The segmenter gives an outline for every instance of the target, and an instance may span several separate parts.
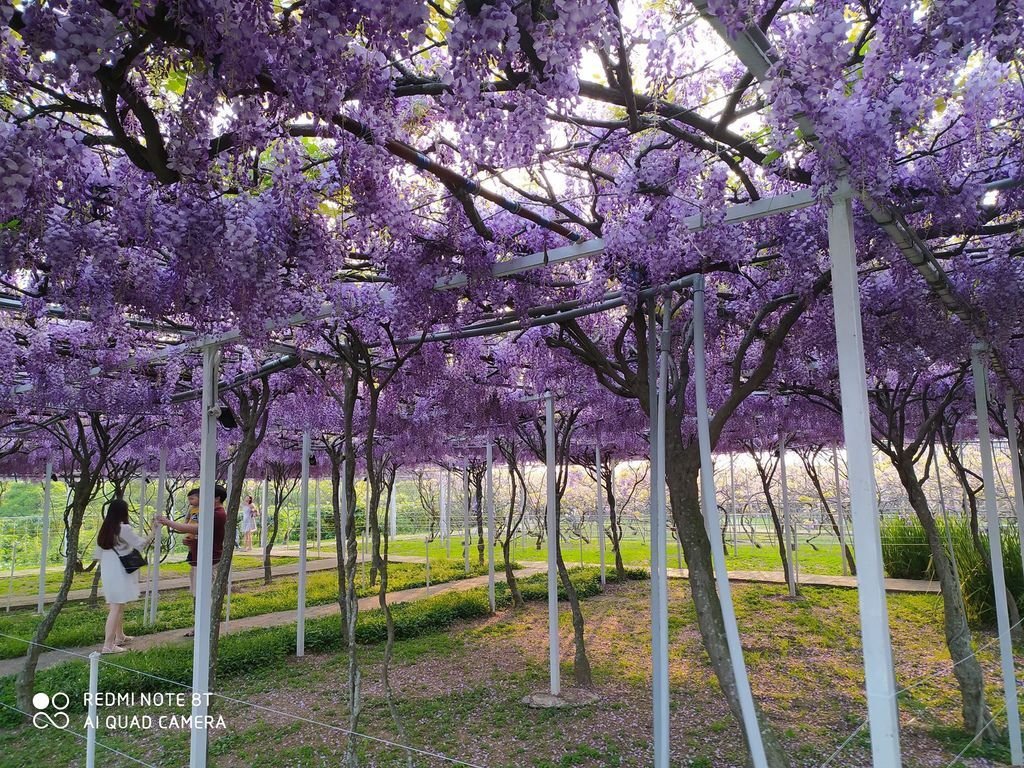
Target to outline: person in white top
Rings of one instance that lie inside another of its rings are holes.
[[[143,538],[129,526],[129,511],[127,503],[122,499],[114,499],[109,505],[97,536],[96,556],[99,562],[103,595],[109,607],[108,619],[106,623],[103,653],[118,653],[127,650],[122,644],[132,638],[124,634],[123,622],[125,605],[140,597],[139,570],[128,574],[120,558],[134,550],[145,551],[154,537]]]
[[[244,537],[244,551],[252,551],[252,541],[253,533],[256,529],[260,514],[258,507],[254,504],[252,496],[248,496],[246,501],[242,508],[241,533]]]

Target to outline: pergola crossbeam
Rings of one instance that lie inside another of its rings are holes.
[[[986,324],[977,311],[957,295],[955,288],[937,260],[931,247],[923,240],[895,206],[865,191],[857,195],[870,216],[889,236],[900,251],[922,276],[929,288],[949,311],[961,319],[977,339],[988,344],[993,369],[1016,391],[998,351],[989,341]],[[770,71],[782,63],[762,29],[749,24],[734,36],[709,9],[707,0],[691,0],[694,6],[715,31],[730,47],[757,82],[762,84],[771,79]],[[793,120],[806,142],[816,150],[821,150],[822,146],[813,121],[805,113],[798,113]],[[986,190],[1005,189],[1016,185],[1016,179],[1002,179],[986,185]],[[843,158],[838,158],[834,167],[841,176],[849,169],[849,163]]]

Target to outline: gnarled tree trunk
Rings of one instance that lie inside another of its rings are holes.
[[[696,610],[698,627],[717,679],[724,693],[731,712],[738,722],[743,723],[738,690],[731,663],[722,609],[713,574],[710,542],[707,536],[698,496],[699,458],[696,445],[684,448],[679,437],[679,428],[667,429],[666,440],[666,480],[669,490],[673,518],[680,533],[683,548],[689,570],[688,582]],[[766,721],[763,714],[755,701],[762,739],[769,765],[774,768],[788,765],[787,753]]]
[[[996,739],[998,735],[985,700],[984,675],[975,654],[960,585],[955,577],[953,568],[912,461],[908,457],[893,461],[897,472],[926,535],[936,577],[940,584],[943,600],[943,623],[946,642],[953,662],[953,669],[962,697],[962,711],[965,727],[973,734],[982,734],[987,739]]]

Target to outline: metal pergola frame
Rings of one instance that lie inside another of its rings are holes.
[[[839,188],[828,203],[828,232],[844,430],[855,547],[858,553],[858,592],[873,761],[875,768],[896,768],[901,765],[898,715],[876,504],[851,190]],[[194,336],[111,368],[95,366],[88,375],[96,376],[194,351],[202,352],[202,389],[181,394],[184,400],[201,395],[200,501],[192,691],[204,695],[209,690],[211,609],[212,559],[212,517],[215,474],[219,348],[243,338],[238,328],[220,334]],[[721,599],[746,736],[755,768],[766,768],[767,762],[736,624],[721,537],[716,535],[718,514],[711,459],[703,329],[704,303],[702,275],[692,275],[668,286],[649,289],[648,296],[688,285],[694,290],[695,359],[701,502],[712,550],[717,588]],[[986,332],[975,311],[957,296],[933,252],[894,206],[865,193],[858,196],[867,211],[924,278],[930,290],[984,342]],[[652,640],[654,659],[654,768],[669,768],[667,622],[664,547],[652,538]],[[652,453],[652,534],[657,524],[663,538],[667,502],[664,490],[664,419],[670,327],[667,315],[660,331],[660,358],[653,360],[659,333],[651,323]],[[988,355],[994,368],[1010,385],[1006,406],[1012,417],[1015,398],[998,350],[987,343],[972,352],[982,450],[989,531],[998,530],[991,464],[983,356]],[[707,0],[693,0],[693,5],[725,41],[756,80],[763,83],[778,61],[765,34],[751,25],[734,37],[709,10]],[[496,263],[490,275],[496,279],[592,257],[604,251],[604,241],[596,239]],[[1024,763],[1012,657],[1005,603],[996,600],[1013,764]],[[820,204],[810,189],[728,207],[719,223],[736,224]],[[303,473],[298,655],[303,654],[305,540],[308,497],[309,430],[303,434]],[[519,320],[499,321],[440,332],[428,340],[503,333],[523,327]],[[613,309],[626,303],[620,293],[601,302],[543,314],[538,323]],[[326,305],[310,316],[297,315],[267,327],[271,331],[337,317],[337,307]],[[207,730],[192,730],[190,768],[206,768]],[[558,694],[557,600],[555,596],[553,650],[550,657],[552,692]],[[553,434],[547,434],[549,516],[554,513]],[[1002,593],[1000,537],[989,535],[998,595]],[[458,274],[437,280],[436,290],[458,289],[470,284],[470,276]],[[815,150],[821,148],[813,125],[805,115],[796,122]],[[704,214],[687,217],[686,227],[696,232],[710,225]],[[192,717],[206,716],[208,696],[198,695]],[[1014,476],[1018,515],[1023,518],[1020,476]],[[545,402],[549,429],[553,424],[553,401],[549,395]],[[275,364],[283,365],[290,354],[307,354],[298,349],[285,352]],[[16,396],[33,390],[30,383],[13,388]],[[554,568],[549,566],[549,598],[553,595]],[[16,310],[12,299],[3,300],[0,309]],[[182,335],[182,328],[152,328]]]
[[[833,201],[829,214],[829,239],[849,477],[849,492],[853,510],[875,510],[872,466],[851,199],[848,191]],[[854,540],[858,555],[858,583],[875,766],[898,766],[885,755],[899,754],[898,723],[877,514],[854,514]],[[193,691],[208,693],[210,660],[210,593],[198,586],[212,582],[212,517],[216,440],[219,348],[242,338],[234,329],[214,336],[201,336],[155,352],[146,362],[199,349],[203,357],[203,389],[181,394],[180,401],[202,395],[200,485],[201,490],[200,541],[197,562],[196,639],[193,662]],[[667,768],[669,750],[666,569],[664,551],[652,545],[652,650],[654,657],[654,768]],[[756,768],[767,766],[735,616],[722,543],[717,535],[709,535],[732,661],[743,712],[744,729]],[[693,274],[671,284],[642,292],[647,296],[684,287],[694,288],[695,374],[698,387],[697,420],[702,466],[711,467],[711,458],[703,338],[703,278]],[[651,381],[656,409],[652,409],[652,482],[655,488],[664,488],[664,413],[667,354],[671,339],[666,317],[659,335],[650,327],[661,356]],[[495,264],[491,276],[499,278],[592,257],[603,251],[603,241],[597,240]],[[746,204],[728,208],[731,224],[789,212],[816,203],[809,195],[762,199],[756,206]],[[619,292],[594,305],[582,304],[538,317],[540,324],[613,309],[626,303]],[[517,319],[436,334],[427,340],[438,341],[468,335],[494,335],[523,328]],[[702,469],[700,483],[705,526],[712,532],[718,528],[713,476]],[[549,604],[551,693],[559,694],[556,596],[552,612]],[[668,506],[663,490],[652,497],[652,536],[663,533]],[[198,728],[192,734],[190,767],[206,768],[206,731]],[[300,564],[300,589],[297,613],[297,653],[302,656],[304,631],[303,568]],[[308,432],[303,435],[303,523],[308,515]],[[337,316],[332,307],[325,307],[313,317],[293,316],[288,327]],[[199,695],[192,717],[207,715],[208,697]],[[440,291],[468,284],[451,278],[436,285]],[[282,368],[290,355],[284,354],[267,365]],[[548,452],[548,475],[553,479],[554,450]],[[156,585],[150,589],[150,601],[156,602]],[[695,229],[706,227],[705,221],[693,221]],[[109,371],[95,368],[92,376]],[[549,564],[549,579],[557,574]]]

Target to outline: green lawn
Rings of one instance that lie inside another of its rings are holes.
[[[741,540],[737,553],[733,551],[731,539],[726,544],[726,559],[729,570],[781,570],[781,559],[775,544],[764,543],[758,548]],[[815,542],[815,549],[802,542],[798,553],[798,565],[802,572],[824,575],[838,575],[843,572],[839,545],[832,540],[821,543]],[[599,545],[595,540],[583,543],[582,558],[579,539],[571,539],[562,543],[563,557],[568,565],[598,564],[600,560]],[[632,538],[622,541],[622,558],[626,566],[650,567],[650,548],[646,541]],[[547,554],[546,542],[537,549],[534,538],[523,539],[517,536],[511,556],[515,561],[546,561]],[[423,537],[402,536],[390,542],[390,553],[400,555],[425,556],[426,545]],[[671,567],[686,565],[674,540],[670,540],[666,550],[667,564]],[[444,542],[436,540],[429,544],[431,558],[444,557],[447,549]],[[462,534],[452,537],[451,556],[455,559],[462,557]],[[477,562],[478,553],[475,530],[470,552],[471,562]],[[606,542],[606,561],[609,566],[615,564],[610,542]]]
[[[231,616],[236,618],[294,609],[297,603],[297,577],[279,577],[270,585],[264,585],[261,580],[241,582],[232,587]],[[46,642],[50,646],[68,648],[87,646],[102,642],[107,611],[101,600],[98,608],[90,608],[82,603],[69,604],[64,608]],[[156,625],[146,627],[142,624],[142,601],[132,604],[125,613],[125,628],[129,636],[192,627],[194,617],[192,600],[187,590],[162,595]],[[333,603],[337,598],[337,575],[333,570],[309,573],[307,580],[307,605]],[[30,638],[40,618],[28,609],[0,614],[0,633],[18,638]],[[389,572],[389,591],[393,592],[425,584],[425,566],[411,563],[392,563]],[[463,563],[450,561],[431,562],[431,584],[465,578]],[[12,658],[25,654],[25,643],[6,637],[0,637],[0,659]],[[360,596],[376,594],[376,587],[368,584],[368,570],[361,568],[357,573],[357,588]],[[477,567],[473,571],[474,576],[487,571]]]
[[[29,576],[16,576],[13,580],[13,594],[20,596],[38,594],[38,574]],[[174,562],[165,562],[160,564],[161,577],[172,577],[187,576],[188,566],[182,559]],[[262,557],[242,554],[234,556],[233,567],[237,570],[262,568]],[[48,594],[56,594],[63,579],[63,568],[49,567],[46,576],[46,590]],[[94,571],[75,574],[72,584],[72,589],[91,589]],[[297,562],[299,558],[292,556],[271,556],[273,566],[292,564]],[[0,606],[12,588],[12,580],[8,578],[0,581]],[[146,578],[146,569],[144,569],[142,578]]]

